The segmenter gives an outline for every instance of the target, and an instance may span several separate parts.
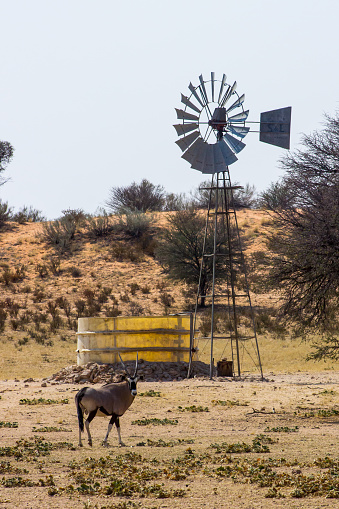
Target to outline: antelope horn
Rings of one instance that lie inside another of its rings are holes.
[[[134,373],[133,378],[135,378],[137,374],[138,364],[138,354],[137,352],[136,362],[135,369]]]
[[[125,371],[130,378],[131,378],[131,376],[127,368],[122,360],[122,359],[119,352],[118,353],[119,357],[122,365]]]

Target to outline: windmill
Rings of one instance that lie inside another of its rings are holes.
[[[190,376],[192,360],[196,342],[200,340],[210,340],[210,378],[212,378],[214,362],[214,345],[216,341],[231,358],[233,374],[240,377],[243,370],[245,356],[252,360],[263,378],[262,367],[255,323],[234,201],[234,192],[242,187],[232,185],[229,170],[229,166],[239,160],[237,156],[245,147],[243,140],[251,130],[249,124],[260,124],[260,141],[288,149],[290,145],[291,106],[261,113],[260,122],[248,122],[249,110],[244,109],[245,94],[237,94],[237,82],[228,85],[225,73],[219,81],[213,71],[209,80],[205,80],[200,74],[198,85],[189,84],[189,96],[181,95],[182,109],[176,109],[177,117],[181,122],[174,125],[179,138],[176,143],[183,153],[182,158],[189,162],[193,169],[212,176],[210,185],[204,188],[209,194],[208,206],[200,267],[200,275],[196,299],[189,369]],[[197,314],[199,298],[211,300],[211,317],[210,330],[202,334],[198,327]],[[208,291],[202,289],[202,278],[207,268],[212,275]],[[217,312],[224,309],[223,323],[220,327]],[[213,238],[212,247],[208,248],[207,240],[211,234]],[[219,276],[224,268],[223,278]]]

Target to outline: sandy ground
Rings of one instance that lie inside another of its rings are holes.
[[[312,469],[313,460],[327,456],[338,461],[339,416],[335,414],[325,417],[318,416],[319,409],[339,409],[339,372],[309,373],[267,374],[265,381],[254,379],[235,380],[225,378],[184,380],[176,382],[138,382],[139,395],[121,420],[122,437],[128,447],[118,448],[116,429],[111,432],[108,449],[100,445],[107,429],[108,419],[95,418],[91,425],[94,447],[89,447],[85,439],[83,448],[78,447],[78,429],[74,397],[80,386],[63,384],[47,385],[41,380],[29,381],[0,381],[0,437],[0,508],[115,508],[220,508],[232,506],[242,509],[267,508],[338,508],[339,500],[316,495],[298,499],[291,496],[291,487],[281,488],[280,493],[287,498],[264,498],[270,488],[253,483],[217,476],[213,473],[218,464],[202,466],[204,455],[214,453],[212,444],[251,443],[258,434],[272,437],[269,454],[230,454],[226,457],[255,459],[282,458],[287,461],[284,471],[298,475],[320,474],[324,471]],[[169,498],[159,499],[155,496],[121,497],[83,494],[79,490],[72,494],[59,493],[50,495],[48,486],[37,486],[40,480],[52,475],[55,490],[75,483],[70,464],[76,460],[80,471],[88,458],[113,458],[133,452],[139,454],[148,465],[174,460],[184,475],[177,479],[161,477],[160,481],[172,494]],[[51,450],[50,454],[21,459],[11,455],[11,448],[18,450],[18,441],[26,439],[26,449],[34,439],[55,444],[66,442],[74,447]],[[131,422],[146,419],[168,419],[177,424],[139,426]],[[53,400],[57,403],[28,405],[27,400]],[[3,481],[14,478],[22,480],[13,487],[7,487]],[[172,447],[157,447],[158,441],[172,442]],[[150,389],[161,394],[156,397],[146,396]],[[200,463],[187,461],[187,455],[199,459]],[[172,490],[183,490],[184,496],[175,496]],[[206,411],[192,412],[192,406],[201,407]],[[284,429],[290,432],[267,432],[271,429]],[[34,486],[23,486],[24,480],[30,481]],[[7,427],[5,423],[17,423],[17,427]],[[20,400],[26,400],[26,404],[20,404]]]

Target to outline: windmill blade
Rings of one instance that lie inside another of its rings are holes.
[[[219,105],[220,103],[220,101],[223,91],[226,81],[226,79],[227,79],[225,74],[223,74],[223,76],[220,87],[219,95],[218,100]]]
[[[237,87],[237,82],[235,81],[232,86],[231,88],[229,85],[227,92],[225,93],[223,98],[220,104],[220,106],[224,106],[231,96],[235,91]]]
[[[220,147],[219,143],[217,143],[213,145],[214,158],[215,172],[227,171],[227,165],[226,165],[224,157]]]
[[[187,97],[182,94],[181,95],[181,102],[186,105],[186,106],[190,108],[198,113],[202,112],[201,111],[198,107],[191,102],[190,101]]]
[[[202,95],[204,99],[206,104],[208,103],[208,98],[204,82],[203,77],[201,74],[199,77],[200,84],[201,84],[199,88]]]
[[[223,155],[224,160],[226,165],[227,166],[234,163],[238,159],[233,152],[229,147],[224,140],[225,139],[221,139],[218,143],[219,146]]]
[[[227,114],[228,113],[238,106],[242,105],[245,99],[245,94],[244,94],[238,98],[227,110]]]
[[[214,87],[215,77],[215,73],[213,72],[211,72],[211,86],[212,98],[212,102],[214,102]]]
[[[182,151],[183,152],[198,138],[200,134],[199,131],[195,131],[190,134],[181,138],[175,142],[180,148]]]
[[[201,171],[205,174],[212,174],[216,172],[214,162],[214,154],[213,145],[209,144],[207,144],[206,151],[206,153],[203,167]]]
[[[188,89],[189,87],[189,89],[193,95],[203,108],[205,105],[200,98],[197,93],[196,90],[192,84],[193,83],[190,83]]]
[[[229,130],[234,134],[242,138],[243,138],[247,135],[250,130],[250,127],[231,125],[233,124],[229,124],[228,127]]]
[[[189,123],[185,124],[177,124],[172,126],[175,128],[178,135],[179,136],[183,135],[191,131],[198,129],[198,124],[196,123]]]
[[[230,117],[228,117],[228,121],[232,123],[235,122],[241,122],[246,120],[249,114],[249,110],[247,110],[245,111]]]
[[[203,168],[206,155],[208,144],[201,139],[197,140],[199,142],[198,149],[198,150],[195,158],[191,164],[191,167],[201,172]]]
[[[175,108],[177,114],[177,118],[179,119],[188,120],[194,120],[198,121],[199,119],[199,117],[183,110]]]
[[[222,107],[223,107],[224,103],[226,102],[225,98],[228,96],[229,92],[231,89],[230,85],[227,85],[227,88],[225,93],[221,101],[219,101],[219,106]]]
[[[238,153],[246,146],[243,142],[239,140],[227,133],[225,133],[223,137],[224,139],[233,151],[233,152]]]
[[[187,161],[191,164],[193,163],[196,157],[197,156],[202,143],[203,143],[202,139],[199,137],[186,151],[181,157]]]

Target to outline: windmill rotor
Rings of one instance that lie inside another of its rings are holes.
[[[188,87],[190,96],[181,95],[182,109],[176,109],[177,119],[182,122],[174,125],[179,138],[176,142],[183,153],[182,158],[188,161],[192,168],[207,174],[224,171],[238,159],[236,155],[246,146],[241,140],[249,133],[249,127],[244,126],[250,111],[244,109],[243,105],[245,98],[245,94],[239,95],[237,91],[237,82],[229,86],[225,73],[221,80],[216,80],[214,72],[211,72],[211,79],[205,81],[202,75],[199,76],[199,84],[195,87],[191,82]]]

